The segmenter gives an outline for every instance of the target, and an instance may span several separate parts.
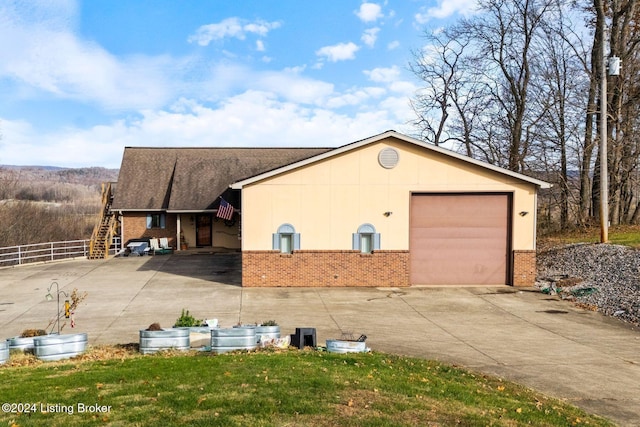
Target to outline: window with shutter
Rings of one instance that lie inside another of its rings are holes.
[[[295,228],[290,224],[282,224],[278,229],[276,233],[273,234],[272,239],[272,248],[275,250],[279,250],[281,253],[290,254],[295,250],[300,250],[300,234],[295,232]]]
[[[352,235],[352,250],[358,250],[362,253],[371,253],[375,250],[380,250],[380,234],[376,232],[375,227],[369,223],[365,223],[358,227],[357,232]]]

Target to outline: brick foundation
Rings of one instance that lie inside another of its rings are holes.
[[[126,212],[122,219],[123,226],[122,226],[124,234],[123,239],[124,244],[130,239],[143,238],[156,238],[167,237],[169,240],[169,245],[176,249],[177,222],[177,214],[166,214],[166,228],[155,228],[147,229],[146,224],[147,213],[132,213]]]
[[[358,251],[348,250],[301,250],[289,255],[274,251],[242,251],[242,283],[244,287],[374,287],[378,286],[399,287],[409,286],[409,251],[376,251],[372,254],[363,254]]]
[[[520,287],[529,287],[534,286],[536,277],[536,250],[513,250],[513,286]]]

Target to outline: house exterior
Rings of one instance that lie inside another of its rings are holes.
[[[535,279],[536,217],[537,190],[550,187],[548,183],[490,165],[420,141],[392,130],[339,148],[288,149],[126,149],[113,206],[122,216],[123,240],[164,232],[177,244],[182,234],[191,245],[233,248],[242,251],[242,286],[381,286],[495,284],[531,286]],[[152,158],[153,172],[145,182],[128,183],[144,157]],[[221,196],[237,209],[233,221],[213,221]],[[203,215],[211,220],[211,240],[202,237]],[[225,155],[235,156],[237,161],[225,160]]]

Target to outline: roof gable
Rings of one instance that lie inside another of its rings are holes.
[[[351,143],[300,161],[242,180],[233,183],[230,187],[233,189],[241,189],[246,185],[252,184],[267,179],[271,177],[322,161],[365,146],[376,143],[390,137],[402,141],[415,145],[423,149],[456,159],[469,164],[491,171],[514,178],[521,181],[536,185],[541,188],[548,188],[552,186],[549,183],[484,162],[463,155],[450,150],[435,146],[397,132],[390,130],[372,137]]]

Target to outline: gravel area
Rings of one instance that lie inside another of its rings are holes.
[[[640,251],[625,246],[606,244],[575,244],[540,250],[537,255],[537,286],[544,292],[560,295],[564,299],[570,299],[583,306],[640,326]]]

